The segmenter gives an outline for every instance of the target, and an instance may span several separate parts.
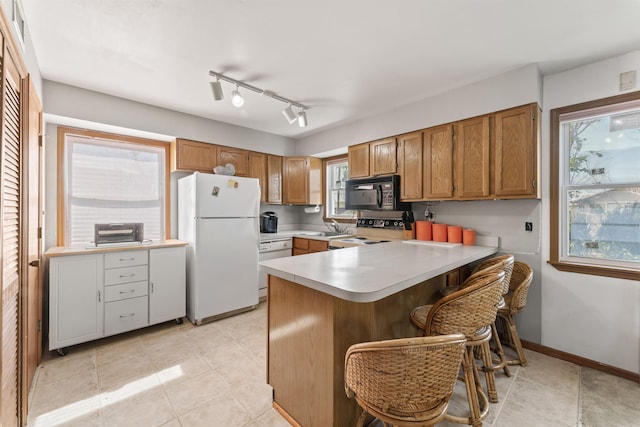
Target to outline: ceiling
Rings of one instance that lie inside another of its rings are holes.
[[[51,80],[178,111],[288,137],[300,138],[324,129],[380,113],[535,62],[543,74],[554,73],[640,48],[640,0],[408,0],[394,1],[368,0],[56,0],[21,0],[43,79]],[[229,99],[234,86],[223,81],[224,100],[214,102],[209,84],[210,69],[309,106],[307,128],[288,123],[281,112],[287,104],[240,88],[246,101],[242,108],[233,107]]]

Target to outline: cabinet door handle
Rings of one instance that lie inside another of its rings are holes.
[[[119,261],[132,261],[136,259],[133,257],[129,257],[131,258],[120,258]]]
[[[154,284],[155,283],[151,282],[151,293],[155,292],[154,291]]]
[[[102,291],[98,290],[98,302],[101,302],[101,292]]]
[[[132,313],[124,315],[120,315],[119,317],[121,318],[132,317],[136,314],[133,312]]]
[[[134,293],[135,291],[135,289],[130,289],[132,290],[125,291],[121,291],[118,293],[123,294],[127,294]]]
[[[125,278],[134,277],[135,275],[135,273],[130,273],[132,274],[123,275],[119,275],[120,278]]]

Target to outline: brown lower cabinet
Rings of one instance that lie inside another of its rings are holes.
[[[293,256],[311,253],[326,251],[328,250],[328,241],[319,240],[294,237],[293,240]]]

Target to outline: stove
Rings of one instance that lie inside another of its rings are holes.
[[[348,247],[368,245],[383,243],[393,240],[402,240],[402,234],[403,224],[401,219],[358,218],[356,228],[356,237],[352,237],[344,239],[335,240],[331,240],[329,248],[334,249]]]

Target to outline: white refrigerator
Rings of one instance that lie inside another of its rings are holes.
[[[178,180],[178,238],[189,243],[187,247],[187,316],[192,323],[199,324],[206,320],[211,320],[251,309],[258,305],[258,268],[260,187],[257,179],[195,172],[196,173]]]

